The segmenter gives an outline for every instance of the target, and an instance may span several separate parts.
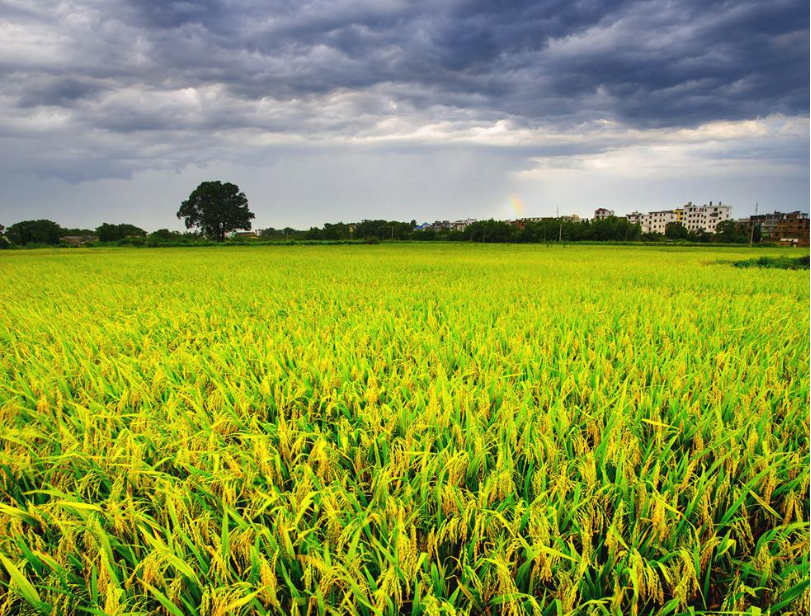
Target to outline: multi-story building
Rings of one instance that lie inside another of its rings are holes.
[[[672,210],[664,210],[651,212],[641,215],[640,225],[641,224],[643,233],[664,233],[668,224],[677,222],[677,214]]]
[[[782,220],[785,214],[780,212],[771,213],[751,216],[745,221],[751,223],[753,222],[760,227],[761,233],[761,237],[765,239],[770,239],[775,236],[778,223]]]
[[[742,224],[756,224],[760,229],[762,240],[779,241],[783,235],[788,239],[793,237],[800,239],[802,235],[803,228],[807,229],[808,214],[800,211],[785,213],[774,211],[776,212],[755,215],[736,221]]]
[[[708,205],[698,206],[689,202],[681,208],[680,217],[676,221],[681,223],[690,231],[697,231],[702,229],[707,232],[714,233],[718,224],[731,218],[731,207],[727,205],[723,205],[720,201],[715,206],[711,200]]]
[[[452,223],[447,220],[441,221],[437,220],[427,226],[423,226],[423,230],[429,230],[438,232],[444,230],[448,230],[452,228]]]
[[[776,238],[782,243],[792,244],[793,246],[809,247],[809,232],[810,230],[808,214],[797,211],[784,215],[783,219],[778,222],[774,234]]]
[[[437,220],[430,224],[426,222],[415,227],[416,230],[430,230],[438,232],[448,230],[462,231],[470,225],[478,221],[475,219],[464,219],[454,221],[442,220],[444,221]]]
[[[614,211],[604,208],[597,208],[594,213],[594,219],[597,220],[605,219],[609,217],[614,216]]]
[[[511,221],[512,225],[520,229],[524,229],[528,223],[535,223],[547,220],[552,220],[551,218],[537,217],[530,217],[526,218],[522,218]]]
[[[462,220],[458,220],[451,223],[451,228],[457,231],[463,231],[472,224],[478,221],[475,219],[464,219]]]
[[[629,223],[641,225],[643,233],[664,233],[668,224],[679,223],[685,226],[689,231],[697,231],[702,229],[710,233],[714,233],[719,222],[730,219],[731,207],[726,205],[709,203],[709,205],[697,206],[690,202],[680,208],[642,213],[635,211],[626,216]]]

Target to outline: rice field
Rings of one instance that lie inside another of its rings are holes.
[[[0,614],[147,614],[224,616],[230,614],[492,615],[809,614],[809,272],[733,267],[728,261],[753,255],[745,249],[408,245],[129,250],[121,249],[5,251],[0,258]]]

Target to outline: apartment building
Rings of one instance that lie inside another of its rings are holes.
[[[597,220],[605,219],[615,215],[614,211],[606,208],[597,208],[594,213],[594,219]]]
[[[710,233],[714,233],[718,224],[731,218],[731,207],[727,205],[723,205],[720,200],[715,206],[711,200],[708,205],[697,206],[689,202],[679,210],[676,222],[680,222],[690,231],[697,231],[702,229]]]
[[[463,231],[469,226],[477,222],[477,219],[463,219],[461,220],[453,221],[451,224],[453,229],[457,231]]]
[[[731,207],[720,202],[716,206],[711,202],[707,205],[698,206],[690,202],[680,208],[642,213],[635,211],[625,216],[630,223],[640,225],[643,233],[664,233],[668,224],[675,223],[680,223],[692,232],[702,229],[710,233],[714,233],[718,224],[725,220],[729,220],[731,216]]]
[[[445,220],[437,220],[430,224],[426,222],[415,227],[416,230],[429,230],[438,232],[452,230],[459,231],[463,231],[469,226],[478,221],[475,219],[464,219],[453,221]]]
[[[668,224],[678,222],[675,210],[663,210],[650,212],[642,215],[641,224],[643,232],[647,233],[651,232],[664,234]]]
[[[803,239],[803,231],[808,236],[808,225],[809,215],[804,212],[796,211],[788,213],[776,212],[755,215],[736,221],[743,224],[755,224],[760,228],[762,240],[779,241],[784,237],[788,239],[794,238],[799,239]]]

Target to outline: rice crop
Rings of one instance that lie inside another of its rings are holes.
[[[309,246],[218,249],[5,251],[0,260],[0,614],[332,615],[809,614],[809,284],[808,272],[736,267],[717,260],[747,258],[748,250],[407,244],[371,246]]]

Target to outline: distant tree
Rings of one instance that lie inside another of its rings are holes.
[[[683,224],[678,222],[671,222],[666,225],[665,230],[665,237],[674,240],[684,240],[688,239],[689,232]]]
[[[690,231],[688,235],[688,240],[695,242],[702,243],[709,243],[712,237],[707,231],[702,228],[698,228],[700,229],[694,231]]]
[[[8,227],[5,234],[12,243],[18,245],[26,245],[31,243],[58,244],[59,238],[63,233],[63,229],[56,223],[49,220],[42,219],[36,220],[22,221]]]
[[[724,243],[748,243],[750,230],[748,225],[744,226],[739,224],[732,220],[727,220],[719,223],[716,227],[715,239],[719,242]]]
[[[249,211],[247,198],[235,184],[216,181],[202,182],[181,205],[177,213],[178,218],[183,219],[187,229],[200,228],[208,237],[220,242],[224,241],[227,234],[235,230],[251,230],[251,220],[255,217],[253,213]]]
[[[646,242],[659,242],[664,240],[664,235],[660,233],[656,232],[645,232],[640,235],[641,241]]]
[[[182,238],[183,236],[180,232],[174,231],[164,228],[155,231],[149,234],[148,237],[149,239],[160,240],[173,240]]]
[[[413,240],[420,241],[434,241],[437,237],[437,232],[434,230],[424,230],[414,230],[411,236]]]
[[[116,224],[104,223],[96,228],[95,232],[101,242],[109,242],[122,240],[128,237],[142,237],[146,236],[146,231],[134,225],[128,224]]]
[[[94,236],[96,232],[90,229],[82,228],[62,228],[61,232],[63,236]]]
[[[516,228],[508,222],[499,220],[489,219],[490,220],[478,221],[467,226],[463,233],[463,238],[477,242],[499,243],[512,241],[516,236]]]
[[[4,249],[9,248],[10,244],[9,239],[5,235],[5,227],[2,225],[0,225],[0,249]]]

